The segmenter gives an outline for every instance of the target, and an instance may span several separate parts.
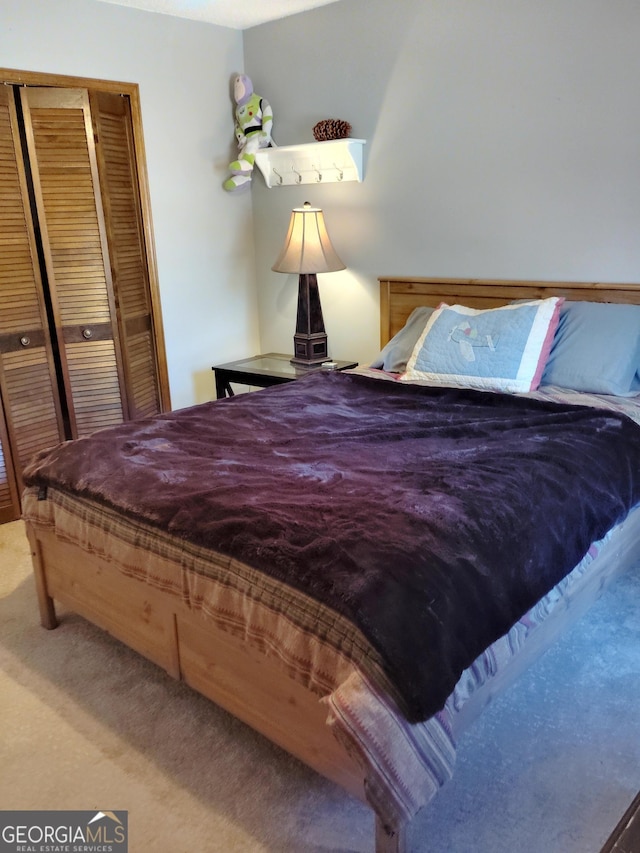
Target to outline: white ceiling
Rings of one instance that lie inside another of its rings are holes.
[[[336,2],[338,0],[99,0],[104,2],[201,21],[237,29],[245,29],[269,21],[285,17],[310,9]]]

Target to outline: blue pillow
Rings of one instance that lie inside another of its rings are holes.
[[[557,326],[560,306],[564,300],[560,296],[546,299],[502,306],[498,308],[479,310],[457,305],[451,306],[443,304],[433,313],[409,360],[403,380],[427,379],[449,385],[510,392],[526,392],[538,387]]]
[[[370,365],[372,367],[395,373],[403,373],[406,369],[407,363],[420,336],[424,330],[428,320],[435,309],[427,306],[420,306],[413,310],[402,329],[393,336]]]
[[[558,386],[586,392],[630,396],[640,392],[640,306],[606,303],[566,301],[561,310],[558,328],[542,378],[542,384]]]

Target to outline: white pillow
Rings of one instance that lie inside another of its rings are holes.
[[[406,381],[424,379],[456,386],[508,392],[526,392],[537,388],[548,357],[558,321],[562,297],[552,297],[546,299],[507,305],[492,309],[479,310],[457,305],[450,306],[444,303],[432,314],[408,361],[407,368],[401,379]]]

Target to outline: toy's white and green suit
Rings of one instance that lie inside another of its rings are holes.
[[[256,151],[271,144],[271,133],[273,122],[272,110],[268,102],[254,93],[251,79],[244,75],[238,75],[234,83],[234,95],[237,106],[235,112],[235,134],[239,148],[238,158],[229,164],[229,169],[232,176],[226,180],[223,186],[226,191],[233,192],[250,186],[254,165]]]

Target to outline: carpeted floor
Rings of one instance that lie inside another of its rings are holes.
[[[259,853],[320,853],[324,851],[373,851],[373,821],[367,809],[216,707],[78,617],[67,613],[58,629],[50,633],[40,627],[22,522],[0,526],[0,809],[125,809],[129,813],[130,853]],[[485,713],[460,745],[455,778],[416,819],[411,834],[412,850],[425,853],[597,853],[640,787],[640,568],[618,581],[583,620]]]

